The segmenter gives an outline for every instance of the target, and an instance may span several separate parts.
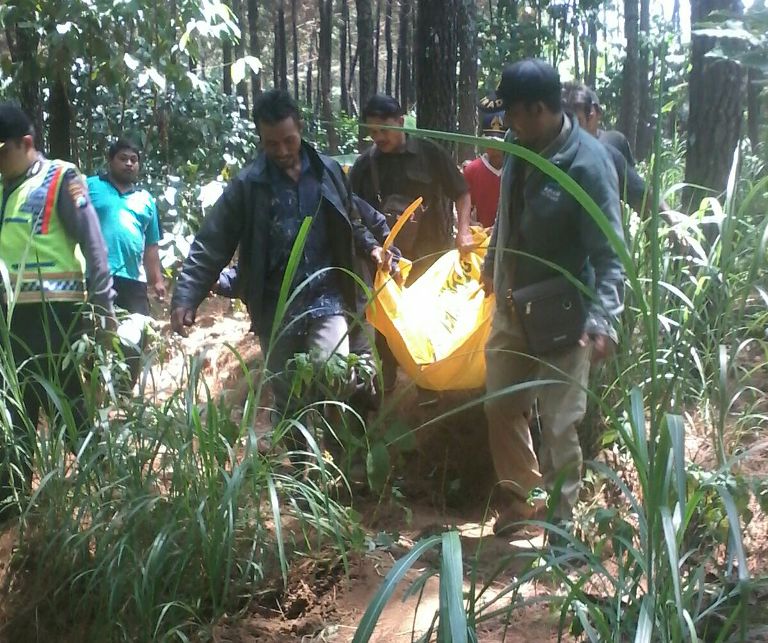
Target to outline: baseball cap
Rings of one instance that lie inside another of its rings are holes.
[[[30,120],[24,112],[17,104],[10,102],[0,103],[0,149],[8,141],[28,135],[32,133],[32,124]]]
[[[506,129],[504,125],[504,112],[503,101],[493,92],[479,101],[479,110],[482,130],[484,137],[504,139]]]
[[[521,102],[527,105],[541,101],[546,105],[559,110],[561,99],[561,85],[558,71],[548,63],[539,59],[526,59],[504,67],[496,94],[503,102],[504,107],[508,109],[512,104]]]

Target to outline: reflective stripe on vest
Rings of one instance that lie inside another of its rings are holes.
[[[58,196],[65,173],[75,166],[61,161],[44,160],[39,171],[28,178],[8,196],[0,234],[0,258],[8,268],[13,293],[18,292],[17,301],[21,303],[48,301],[85,301],[85,289],[83,263],[76,244],[64,231],[58,213]]]

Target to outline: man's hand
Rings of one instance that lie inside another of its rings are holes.
[[[461,255],[466,254],[474,250],[476,246],[473,236],[470,230],[465,230],[463,231],[459,231],[456,237],[456,246]]]
[[[598,364],[611,356],[615,352],[616,346],[612,339],[605,335],[597,334],[592,335],[584,333],[579,341],[579,345],[584,347],[592,345],[591,354],[591,364]]]
[[[382,247],[378,246],[371,251],[370,257],[379,269],[386,273],[390,273],[392,254],[390,250],[385,251]]]
[[[173,331],[184,337],[188,336],[188,328],[194,324],[195,318],[195,311],[181,307],[177,307],[172,310],[171,315],[171,327]]]
[[[488,297],[494,294],[493,276],[483,273],[481,275],[481,286],[485,292],[485,296]]]
[[[162,302],[165,298],[167,293],[166,286],[164,280],[161,278],[154,283],[152,285],[156,298]]]

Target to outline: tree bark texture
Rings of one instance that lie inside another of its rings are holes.
[[[318,57],[321,112],[323,123],[327,134],[328,146],[328,154],[338,154],[338,137],[334,123],[334,117],[331,99],[332,84],[331,79],[333,8],[333,0],[318,0],[318,6],[320,18],[319,47]]]
[[[376,81],[376,71],[374,65],[373,13],[371,0],[355,0],[357,9],[357,20],[358,42],[357,49],[358,53],[359,83],[359,92],[358,101],[361,111],[369,98],[375,93]]]
[[[760,123],[761,99],[760,95],[764,80],[764,72],[758,68],[750,67],[747,73],[747,102],[748,134],[753,153],[757,151],[758,145],[760,142],[760,131],[759,127]]]
[[[386,0],[385,27],[386,66],[385,77],[385,91],[387,95],[393,95],[393,66],[394,58],[392,34],[393,0]]]
[[[618,122],[618,129],[626,136],[631,148],[635,149],[638,125],[640,84],[639,70],[639,7],[638,0],[624,0],[624,11],[626,46],[626,56],[623,73],[620,110]]]
[[[297,21],[297,0],[291,0],[291,22],[293,53],[293,90],[295,100],[299,101],[299,47]]]
[[[236,89],[237,95],[241,98],[246,114],[248,111],[248,102],[249,104],[247,80],[245,75],[243,80],[237,84]],[[241,35],[234,45],[235,58],[240,59],[244,58],[246,54],[246,35],[245,30],[241,28]],[[244,15],[243,0],[233,0],[232,5],[232,10],[241,26],[245,24]]]
[[[653,113],[654,95],[653,86],[650,82],[650,60],[651,56],[650,43],[650,0],[640,0],[639,39],[639,62],[638,66],[639,84],[638,88],[639,94],[639,106],[638,125],[635,150],[635,156],[639,159],[645,159],[649,155],[653,136]]]
[[[222,41],[222,85],[223,93],[227,96],[231,96],[233,92],[232,77],[233,47],[228,35],[225,35]]]
[[[465,134],[474,135],[477,131],[477,86],[478,78],[477,45],[476,5],[474,0],[459,0],[458,38],[459,42],[458,116],[459,132]],[[458,152],[458,161],[474,158],[475,150],[473,146],[467,145],[460,145]]]
[[[44,139],[42,101],[40,83],[41,73],[37,60],[37,52],[39,44],[39,38],[34,27],[35,20],[34,14],[26,15],[19,7],[15,7],[7,13],[6,34],[12,62],[18,66],[17,75],[18,81],[16,92],[20,105],[32,121],[35,129],[35,140],[37,149],[44,149],[43,145]]]
[[[69,73],[69,64],[64,64],[63,68],[57,68],[51,85],[48,104],[49,126],[49,152],[51,157],[70,161],[72,160],[71,145],[72,135],[71,131],[72,117],[72,107],[68,95]]]
[[[711,38],[693,35],[691,53],[692,60],[689,81],[689,114],[685,182],[719,192],[725,189],[733,160],[733,156],[742,132],[744,80],[745,75],[742,66],[730,60],[706,57],[706,53],[714,47],[715,41]],[[742,12],[742,2],[732,0],[693,0],[691,4],[692,25],[705,20],[709,13],[716,10],[738,13]],[[683,206],[692,210],[697,209],[702,197],[711,193],[688,187],[683,194]]]
[[[275,23],[275,41],[274,64],[274,87],[287,91],[288,87],[287,78],[287,43],[285,21],[285,17],[284,0],[278,0],[277,7],[277,13]]]
[[[456,127],[456,77],[457,47],[456,38],[457,0],[419,0],[418,5],[415,41],[416,51],[416,87],[417,121],[418,127],[453,132]]]
[[[250,55],[254,56],[261,59],[261,52],[258,23],[259,17],[259,0],[248,0],[247,8],[248,12],[249,49]],[[252,99],[254,106],[262,91],[261,80],[261,74],[256,74],[251,71],[251,85]]]
[[[348,49],[349,29],[349,7],[348,0],[340,0],[341,24],[339,39],[340,82],[340,94],[341,110],[347,114],[351,113],[348,89],[348,84],[347,65],[349,57]]]
[[[397,58],[397,75],[398,97],[400,104],[406,111],[410,108],[414,94],[412,90],[412,40],[411,36],[412,16],[412,0],[400,0]]]

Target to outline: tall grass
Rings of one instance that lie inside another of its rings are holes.
[[[522,599],[525,584],[543,580],[551,590],[545,599],[560,607],[560,633],[570,630],[592,641],[724,641],[743,632],[751,583],[742,536],[748,491],[739,481],[740,437],[766,428],[765,396],[750,382],[755,372],[766,367],[765,288],[760,284],[765,265],[768,223],[762,213],[768,180],[739,180],[737,156],[725,195],[706,198],[697,212],[676,226],[677,245],[660,221],[658,203],[662,185],[668,186],[667,199],[674,199],[682,158],[666,154],[659,137],[649,166],[656,203],[647,222],[633,218],[626,223],[627,250],[608,227],[604,216],[579,186],[548,162],[517,145],[423,130],[414,134],[483,147],[494,147],[524,159],[554,179],[584,206],[614,246],[627,274],[626,310],[621,321],[619,352],[612,361],[593,375],[589,395],[605,428],[603,444],[615,443],[619,466],[606,460],[590,462],[587,478],[595,492],[605,491],[607,503],[598,496],[577,511],[575,532],[547,522],[535,523],[559,538],[552,545],[500,561],[497,571],[481,581],[473,570],[469,597],[462,593],[473,637],[480,622],[502,618],[531,599]],[[702,469],[690,462],[685,435],[693,431],[707,435],[712,458]],[[372,608],[361,624],[356,641],[366,641],[377,616]],[[702,231],[711,220],[719,223],[719,234],[710,244]],[[529,559],[527,569],[509,582],[511,562],[518,568],[521,557]],[[458,565],[462,555],[454,549],[442,552]],[[382,597],[398,579],[395,574],[380,588]],[[436,541],[424,541],[417,549],[436,545]],[[459,409],[483,403],[483,397]],[[469,567],[477,567],[479,560],[468,560]],[[498,394],[513,392],[519,385]]]
[[[85,395],[91,427],[78,427],[58,381],[45,382],[46,393],[59,414],[48,418],[41,432],[32,418],[25,418],[29,452],[18,454],[31,462],[36,478],[31,491],[20,486],[16,501],[22,513],[19,550],[13,572],[14,592],[7,596],[4,635],[12,640],[57,637],[74,629],[83,640],[188,640],[224,614],[236,612],[260,597],[274,608],[288,579],[290,562],[296,555],[310,553],[346,560],[347,552],[364,542],[354,515],[336,499],[337,468],[327,461],[311,427],[321,415],[314,404],[275,421],[272,442],[280,446],[289,432],[302,432],[307,448],[297,453],[259,450],[254,423],[269,376],[262,370],[255,378],[232,348],[249,386],[241,419],[235,421],[229,405],[212,394],[204,378],[204,355],[187,355],[174,391],[161,403],[151,388],[151,369],[164,369],[165,346],[145,357],[138,398],[119,394],[120,355],[83,336],[65,358],[76,361],[85,376]],[[8,326],[2,325],[0,331],[6,350],[2,350],[3,409],[21,402],[18,368],[10,354]],[[289,293],[309,226],[305,221],[291,255],[280,296],[278,320],[292,300]],[[7,412],[0,420],[4,445],[18,450]],[[303,465],[299,471],[287,464],[289,460]],[[74,443],[63,440],[66,435],[79,437]]]

